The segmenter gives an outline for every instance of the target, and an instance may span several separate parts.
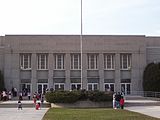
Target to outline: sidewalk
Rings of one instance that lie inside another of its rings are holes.
[[[150,116],[157,118],[160,118],[160,106],[136,106],[132,107],[128,107],[124,108],[127,109],[127,110],[136,112]]]
[[[127,100],[125,101],[131,105],[127,107],[124,108],[127,110],[140,113],[143,114],[157,118],[160,118],[160,101],[148,100]]]
[[[0,119],[3,120],[42,120],[42,119],[44,115],[47,111],[49,108],[43,108],[40,110],[35,110],[35,108],[23,108],[23,110],[19,110],[16,108],[0,108]]]
[[[31,101],[26,100],[22,101],[22,106],[27,105],[25,106],[30,106],[28,107],[23,107],[23,109],[22,110],[18,110],[17,105],[18,105],[16,100],[12,101],[8,101],[2,102],[1,101],[0,106],[4,105],[2,106],[4,107],[0,107],[0,119],[3,120],[42,120],[43,117],[49,108],[43,107],[39,110],[36,110],[34,106],[33,101],[29,100]],[[33,107],[30,107],[31,106]]]

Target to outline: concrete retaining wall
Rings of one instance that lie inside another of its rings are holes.
[[[112,102],[99,102],[85,101],[79,101],[75,103],[69,103],[71,104],[65,103],[51,103],[51,107],[54,108],[111,108],[112,106]]]

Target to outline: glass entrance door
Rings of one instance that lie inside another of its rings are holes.
[[[130,94],[130,83],[121,83],[121,92],[125,94],[126,95]]]
[[[45,94],[46,93],[46,89],[48,89],[48,83],[38,83],[37,92],[41,94]]]
[[[32,88],[30,83],[24,83],[20,84],[20,90],[23,94],[25,97],[29,91],[30,94],[32,92],[31,89]]]

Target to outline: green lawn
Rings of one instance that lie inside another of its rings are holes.
[[[45,115],[43,119],[44,120],[160,120],[155,118],[154,118],[137,113],[128,111],[126,110],[115,110],[110,108],[108,109],[99,109],[101,108],[93,109],[73,109],[55,108],[51,108]]]

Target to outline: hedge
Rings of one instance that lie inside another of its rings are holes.
[[[80,100],[90,100],[96,102],[112,101],[112,93],[107,92],[95,91],[89,91],[81,90],[77,91],[77,90],[75,91],[59,91],[47,92],[45,95],[47,102],[54,103],[73,103]]]
[[[88,91],[88,96],[89,100],[96,102],[101,102],[104,101],[102,102],[107,101],[111,101],[112,99],[112,94],[108,92],[96,91],[90,91],[89,93]]]

